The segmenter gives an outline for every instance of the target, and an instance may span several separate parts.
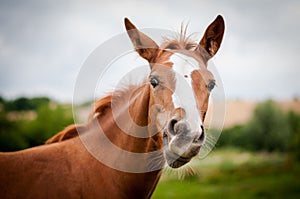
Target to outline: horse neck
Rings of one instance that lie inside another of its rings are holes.
[[[123,182],[118,187],[124,190],[134,190],[136,195],[131,198],[150,198],[155,188],[161,174],[161,170],[164,164],[164,159],[161,151],[162,147],[162,138],[160,133],[155,133],[153,136],[149,129],[156,129],[154,128],[147,128],[150,120],[148,116],[149,112],[149,107],[151,107],[150,90],[149,85],[143,85],[143,86],[128,90],[127,92],[116,93],[116,100],[113,95],[110,104],[103,113],[98,115],[95,123],[100,126],[104,134],[113,145],[117,146],[117,151],[108,149],[112,146],[102,139],[102,143],[99,143],[98,146],[102,145],[102,152],[105,151],[103,155],[107,155],[105,161],[113,162],[113,167],[116,173],[115,179],[123,177],[117,181]],[[127,157],[127,152],[142,155],[142,159],[135,160],[132,156]],[[121,163],[123,167],[119,170],[119,168],[115,168],[114,162]],[[128,165],[129,170],[125,170],[125,174],[123,171],[124,165]],[[148,156],[143,154],[149,154],[149,152],[154,152],[152,156]],[[136,169],[138,170],[130,170],[130,168]],[[93,138],[92,141],[97,140]]]
[[[98,121],[103,130],[106,135],[114,144],[123,149],[131,152],[142,153],[158,150],[162,148],[162,139],[160,134],[156,132],[155,124],[149,124],[150,121],[149,116],[149,111],[152,104],[149,85],[145,84],[138,87],[132,87],[125,91],[118,92],[113,94],[112,97],[110,106],[103,116],[98,117]]]

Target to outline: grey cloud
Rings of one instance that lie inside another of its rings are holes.
[[[228,97],[235,98],[251,97],[257,99],[281,95],[285,98],[300,94],[299,88],[290,85],[297,82],[297,76],[300,72],[298,65],[299,61],[300,26],[299,21],[300,15],[298,11],[300,7],[299,1],[211,1],[200,1],[196,0],[180,1],[176,4],[172,1],[93,1],[0,1],[0,95],[13,96],[35,92],[36,94],[50,92],[61,100],[72,100],[72,88],[81,65],[92,50],[112,36],[124,32],[123,19],[127,15],[139,27],[162,28],[174,30],[178,30],[182,21],[190,21],[189,32],[198,32],[196,39],[200,39],[206,26],[220,13],[224,16],[226,24],[226,32],[223,44],[215,60],[222,76]],[[256,82],[245,81],[249,75],[256,75]],[[276,85],[277,90],[270,90],[268,85]],[[272,69],[276,68],[277,73],[271,74]],[[278,78],[283,82],[279,85]],[[249,92],[245,92],[246,87]]]

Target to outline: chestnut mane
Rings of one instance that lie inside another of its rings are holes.
[[[49,139],[47,140],[45,144],[50,144],[58,142],[60,142],[79,136],[78,131],[84,130],[85,126],[86,125],[80,125],[72,124],[66,127],[66,128]],[[97,114],[100,115],[104,114],[105,110],[110,107],[112,95],[109,95],[97,101],[95,105],[95,110],[93,111],[93,115]],[[91,118],[89,121],[90,122]]]
[[[194,34],[187,35],[187,31],[188,25],[184,25],[182,22],[181,27],[181,29],[179,35],[175,35],[171,38],[165,37],[163,37],[164,41],[161,46],[161,49],[178,50],[193,50],[198,44],[197,42],[192,40],[191,38],[192,38]]]

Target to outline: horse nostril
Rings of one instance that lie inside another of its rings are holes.
[[[202,134],[205,133],[205,130],[202,124],[201,127]]]
[[[171,134],[175,135],[176,133],[174,128],[176,123],[179,122],[175,119],[172,119],[169,123],[168,130]]]
[[[203,143],[205,139],[205,131],[203,125],[201,125],[201,135],[200,136],[195,138],[194,143]]]

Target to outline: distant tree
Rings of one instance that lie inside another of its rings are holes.
[[[14,110],[17,111],[28,110],[32,110],[33,108],[32,104],[31,104],[29,99],[24,97],[23,97],[16,99],[13,103]]]
[[[21,111],[36,110],[41,106],[46,105],[50,103],[50,99],[46,97],[39,97],[31,98],[21,97],[14,100],[8,101],[6,101],[4,105],[6,111]]]
[[[285,114],[281,110],[273,101],[270,100],[265,102],[258,105],[254,112],[252,119],[249,123],[245,128],[245,135],[249,142],[252,143],[249,147],[254,150],[280,151],[287,151],[289,143],[290,137],[290,130],[288,122]]]
[[[26,131],[27,139],[29,143],[30,146],[35,146],[39,145],[44,144],[46,140],[55,134],[62,130],[68,125],[74,122],[72,114],[71,107],[66,108],[60,105],[58,105],[54,108],[50,108],[47,104],[47,106],[41,106],[37,111],[37,117],[35,120],[24,123],[22,127],[24,132],[25,131]]]
[[[289,149],[292,155],[294,155],[299,161],[300,159],[300,115],[295,113],[296,112],[290,111],[289,111],[287,115],[287,117],[290,127],[292,135],[291,133],[291,135]]]
[[[34,97],[36,98],[31,98],[29,102],[33,108],[35,110],[36,110],[40,107],[47,105],[49,105],[49,104],[51,100],[47,97]]]
[[[288,151],[290,146],[291,142],[293,143],[293,149],[295,150],[300,148],[300,134],[291,133],[300,131],[300,119],[295,116],[290,114],[289,120],[286,115],[274,102],[269,100],[258,105],[255,110],[251,120],[246,124],[241,126],[235,126],[230,128],[223,131],[219,140],[218,143],[219,146],[231,146],[257,151],[261,150],[270,151]],[[292,135],[293,139],[291,140]]]
[[[5,101],[5,100],[1,95],[0,98],[0,103],[2,103],[2,105]]]
[[[228,147],[230,146],[239,147],[243,148],[245,145],[244,141],[242,137],[243,137],[243,133],[244,127],[243,125],[237,125],[230,128],[226,129],[225,128],[221,134],[216,146],[219,147]]]
[[[20,128],[20,123],[15,121],[9,121],[6,116],[5,112],[0,111],[0,151],[14,151],[22,149],[29,147],[29,143],[27,142],[26,137]]]
[[[57,104],[53,102],[50,104],[50,100],[47,98],[34,98],[32,99],[22,99],[14,100],[20,105],[18,110],[28,110],[28,107],[32,108],[36,108],[36,113],[37,117],[33,120],[28,120],[25,118],[12,121],[8,119],[7,115],[5,111],[0,111],[0,151],[14,151],[43,144],[44,144],[46,140],[63,129],[69,124],[74,123],[73,118],[71,106],[64,106]],[[29,106],[26,106],[31,103],[33,103]]]

